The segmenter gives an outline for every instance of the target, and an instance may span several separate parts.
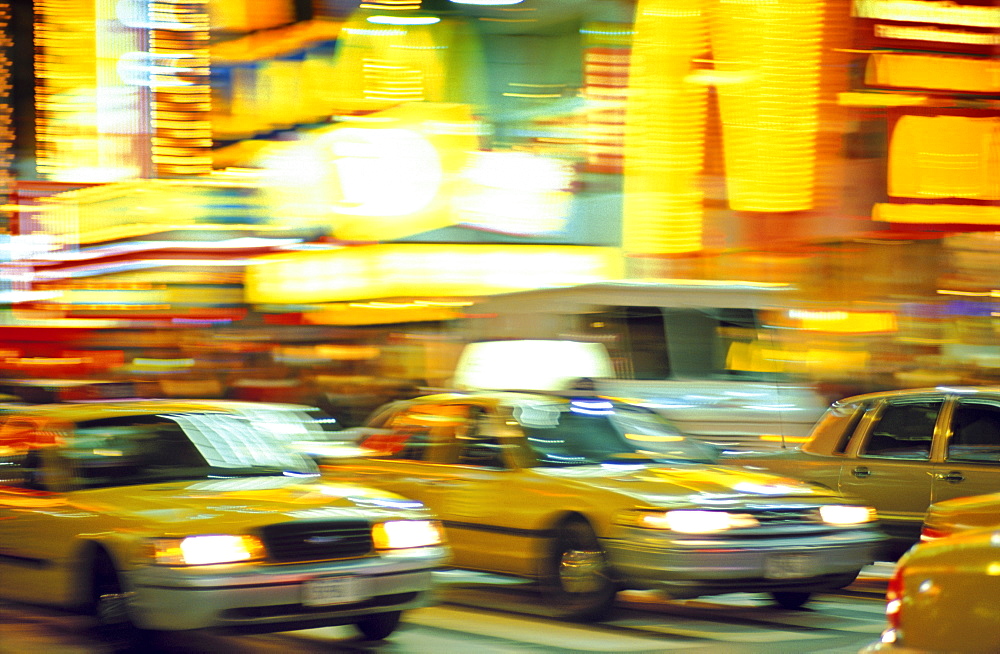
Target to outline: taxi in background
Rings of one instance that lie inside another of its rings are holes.
[[[769,593],[782,608],[798,608],[815,593],[848,586],[873,558],[883,537],[874,511],[825,489],[817,489],[791,479],[716,464],[717,448],[683,435],[658,413],[636,404],[593,394],[473,391],[430,395],[390,403],[343,437],[353,444],[339,455],[329,450],[321,459],[323,471],[338,479],[347,477],[422,501],[442,520],[453,554],[452,567],[531,580],[546,593],[550,604],[565,618],[597,618],[608,610],[618,589],[662,590],[676,599],[743,591]]]
[[[1000,601],[1000,529],[976,529],[917,545],[901,557],[888,584],[886,598],[887,627],[879,641],[860,650],[864,654],[884,653],[912,654],[936,652],[993,653],[1000,651]]]
[[[921,542],[934,540],[965,531],[990,527],[1000,528],[1000,492],[941,501],[931,505],[928,509],[920,536]]]
[[[449,555],[440,525],[421,503],[381,490],[320,477],[314,462],[289,446],[290,439],[311,434],[286,406],[205,400],[122,400],[23,406],[4,414],[0,435],[0,599],[79,610],[94,616],[96,631],[115,641],[138,641],[157,631],[212,629],[242,633],[354,624],[367,639],[383,639],[397,627],[402,611],[430,603],[433,573]]]
[[[895,559],[918,541],[928,507],[939,501],[1000,491],[1000,386],[982,387],[945,387],[897,390],[848,397],[832,404],[801,446],[774,452],[742,453],[725,456],[725,461],[764,471],[791,476],[859,498],[876,508],[887,533],[893,538],[885,554],[887,559]]]

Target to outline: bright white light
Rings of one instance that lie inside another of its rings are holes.
[[[594,378],[605,378],[614,376],[608,353],[602,344],[551,340],[515,340],[472,343],[466,346],[457,365],[453,384],[460,388],[559,390],[566,389],[572,381],[583,377]]]
[[[376,524],[373,528],[373,539],[376,549],[406,549],[438,545],[443,542],[443,534],[440,526],[436,521],[422,520],[400,520]]]
[[[441,18],[430,16],[399,16],[378,15],[368,17],[366,20],[371,23],[377,24],[394,25],[429,25],[439,23]]]
[[[732,514],[720,511],[686,510],[674,510],[663,513],[650,513],[643,515],[640,521],[643,526],[666,529],[680,533],[697,534],[715,533],[733,528],[758,526],[758,521],[750,515]]]
[[[263,553],[263,546],[255,537],[239,535],[200,535],[177,539],[169,538],[158,539],[153,542],[155,559],[157,563],[165,565],[204,565],[241,562],[260,558]]]
[[[875,518],[875,511],[869,507],[865,506],[835,505],[820,506],[820,515],[825,523],[837,525],[847,525],[860,524],[873,521]]]

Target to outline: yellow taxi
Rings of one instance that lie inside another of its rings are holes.
[[[620,589],[660,590],[678,598],[746,591],[768,593],[784,608],[798,608],[814,593],[844,587],[871,561],[884,537],[871,507],[850,502],[833,492],[787,478],[716,464],[717,450],[704,442],[688,439],[657,413],[634,403],[594,395],[480,391],[438,394],[390,403],[359,427],[344,431],[354,450],[322,456],[323,470],[335,479],[349,478],[422,501],[442,520],[453,554],[453,567],[535,580],[565,617],[592,618],[603,615]]]
[[[793,477],[824,486],[864,500],[877,509],[885,529],[891,539],[885,557],[893,560],[917,543],[929,505],[951,499],[1000,491],[1000,386],[944,387],[903,389],[847,397],[832,404],[801,446],[770,452],[743,452],[726,456],[731,463]]]
[[[1000,603],[996,602],[1000,594],[1000,531],[993,529],[974,529],[965,532],[916,545],[900,558],[888,585],[886,611],[888,624],[879,641],[861,649],[863,654],[885,653],[912,654],[935,652],[992,653],[1000,651]]]
[[[432,602],[432,574],[449,556],[440,525],[422,503],[362,485],[321,479],[314,462],[288,445],[294,438],[315,436],[307,419],[287,406],[203,400],[123,400],[117,401],[21,406],[7,413],[0,425],[0,599],[80,610],[95,616],[98,631],[109,638],[133,641],[159,631],[215,629],[247,633],[354,623],[366,639],[383,639],[396,628],[402,611]]]
[[[920,538],[922,542],[934,540],[967,530],[991,527],[1000,527],[1000,492],[945,500],[934,504],[929,507],[925,516]]]

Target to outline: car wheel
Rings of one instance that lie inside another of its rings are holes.
[[[788,609],[793,610],[802,608],[803,605],[809,601],[812,593],[797,591],[778,591],[770,593],[777,605],[784,609]]]
[[[366,640],[381,640],[386,638],[395,631],[399,624],[402,613],[401,611],[396,611],[365,616],[355,624]]]
[[[115,651],[141,651],[149,644],[151,633],[135,626],[129,614],[130,593],[126,592],[113,562],[108,554],[102,552],[97,557],[94,564],[91,588],[90,611],[95,621],[95,633],[102,640],[112,645]]]
[[[551,547],[545,581],[546,593],[561,616],[569,619],[590,620],[602,618],[611,609],[617,589],[611,577],[605,554],[592,528],[584,520],[572,520],[559,526]]]

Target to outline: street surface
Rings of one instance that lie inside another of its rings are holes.
[[[884,625],[884,593],[889,564],[879,564],[869,568],[855,584],[841,592],[819,596],[799,612],[775,608],[764,595],[738,594],[679,601],[664,600],[649,593],[623,592],[613,613],[605,620],[591,625],[546,618],[547,608],[533,594],[517,587],[448,585],[440,594],[440,604],[410,612],[399,629],[386,641],[364,644],[351,626],[247,636],[173,635],[162,639],[160,650],[174,654],[381,653],[392,654],[524,654],[613,653],[646,654],[675,651],[691,654],[851,654],[877,638]],[[84,618],[41,609],[0,603],[0,654],[115,654],[113,649],[87,636]]]

